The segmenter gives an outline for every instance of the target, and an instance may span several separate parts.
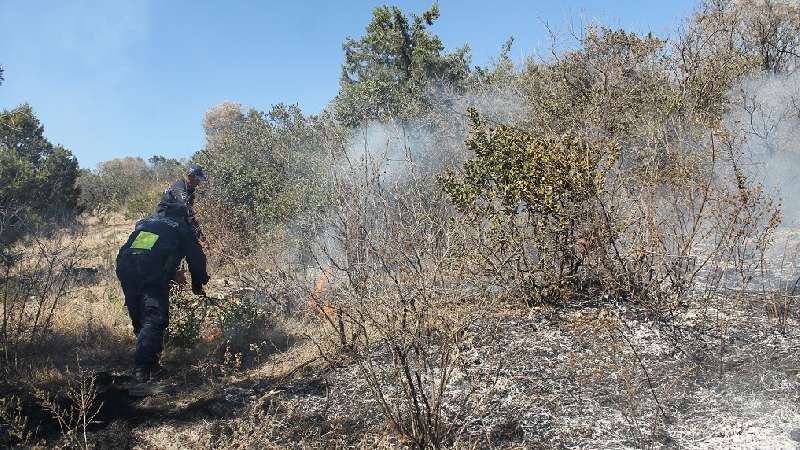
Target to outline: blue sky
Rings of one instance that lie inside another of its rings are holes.
[[[27,101],[44,124],[47,138],[68,148],[77,156],[82,167],[93,167],[100,161],[118,157],[162,155],[185,158],[203,146],[202,116],[210,106],[229,99],[265,111],[278,102],[297,103],[307,113],[318,113],[337,93],[342,56],[341,43],[348,36],[359,37],[370,19],[372,7],[386,3],[377,1],[205,1],[171,0],[68,1],[0,0],[0,63],[5,69],[5,82],[0,88],[0,109],[7,109]],[[469,43],[475,66],[489,63],[509,36],[516,38],[512,55],[518,62],[528,55],[546,52],[547,38],[545,23],[565,35],[570,28],[593,22],[664,36],[672,34],[695,6],[694,0],[653,1],[609,0],[472,1],[440,0],[441,19],[431,29],[441,37],[448,51]],[[407,12],[421,12],[431,5],[430,0],[392,2]]]

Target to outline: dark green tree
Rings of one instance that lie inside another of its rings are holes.
[[[44,136],[44,129],[29,105],[24,104],[12,110],[0,112],[0,223],[0,244],[6,244],[25,232],[20,225],[44,221],[57,216],[61,217],[73,215],[78,212],[77,206],[79,191],[75,184],[79,171],[77,160],[70,151],[59,145],[53,146]]]
[[[439,17],[438,5],[434,4],[420,16],[412,15],[409,20],[398,7],[381,6],[374,9],[372,21],[368,24],[365,35],[358,39],[348,38],[343,45],[345,56],[340,83],[340,92],[335,101],[336,118],[346,125],[355,127],[367,120],[407,119],[420,116],[430,105],[429,90],[438,83],[450,86],[459,86],[468,78],[470,57],[469,50],[466,45],[452,53],[445,53],[440,38],[428,30]]]
[[[40,162],[38,167],[39,193],[39,202],[37,209],[41,215],[48,215],[55,208],[60,209],[59,213],[64,212],[68,213],[76,211],[78,203],[79,191],[76,187],[76,180],[79,174],[79,169],[77,160],[69,150],[60,145],[56,145]]]
[[[26,103],[10,111],[4,110],[0,116],[0,146],[3,146],[36,165],[53,150],[53,145],[43,136],[44,128],[34,114],[32,108]]]
[[[0,208],[6,209],[16,204],[23,205],[30,204],[33,200],[36,180],[34,166],[18,153],[11,150],[4,146],[0,145],[0,180],[2,180],[2,185],[0,188]]]

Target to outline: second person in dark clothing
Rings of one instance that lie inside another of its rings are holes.
[[[163,213],[166,208],[178,208],[180,212],[178,216],[182,215],[186,221],[191,227],[197,240],[204,246],[206,241],[194,214],[193,209],[195,198],[195,188],[202,182],[207,181],[200,166],[194,163],[190,163],[184,176],[173,183],[165,191],[156,209],[156,213]]]

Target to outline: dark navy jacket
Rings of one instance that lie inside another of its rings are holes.
[[[206,265],[206,257],[191,228],[184,222],[168,216],[156,214],[137,223],[134,231],[120,250],[117,257],[117,271],[138,278],[142,284],[161,283],[165,285],[174,278],[181,261],[185,256],[191,274],[193,286],[201,286],[209,281]]]

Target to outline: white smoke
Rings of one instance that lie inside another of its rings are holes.
[[[528,110],[523,96],[506,88],[485,85],[471,91],[456,93],[453,89],[439,87],[428,94],[434,102],[433,108],[422,117],[409,120],[373,121],[351,131],[345,147],[345,154],[335,162],[334,175],[338,182],[336,189],[343,189],[347,194],[339,208],[353,212],[357,210],[364,220],[360,227],[371,235],[381,235],[387,231],[383,216],[394,208],[399,198],[424,197],[427,207],[433,208],[441,191],[436,178],[447,170],[459,171],[465,161],[472,156],[464,143],[468,131],[467,108],[475,108],[482,117],[494,123],[514,124],[525,117]],[[313,257],[323,269],[329,260],[336,261],[336,266],[343,266],[345,259],[342,239],[342,229],[335,218],[329,217],[322,222],[338,224],[320,229],[312,246]]]
[[[467,109],[474,108],[486,121],[513,125],[525,118],[529,110],[523,95],[507,87],[485,86],[463,93],[455,93],[453,89],[440,86],[428,94],[434,101],[433,109],[422,118],[411,120],[399,120],[384,122],[373,121],[353,131],[347,146],[347,164],[363,177],[366,171],[386,183],[394,184],[408,180],[411,175],[430,177],[440,174],[447,169],[458,169],[470,155],[464,143],[467,132]]]
[[[346,162],[346,167],[355,177],[379,178],[386,182],[394,183],[403,179],[411,173],[414,163],[419,160],[429,145],[418,133],[418,125],[413,123],[391,122],[386,123],[376,122],[371,122],[366,125],[354,130],[347,145]]]
[[[726,127],[734,132],[744,142],[746,155],[751,158],[750,175],[762,182],[769,191],[781,200],[785,224],[790,225],[800,225],[800,139],[800,71],[790,74],[766,75],[745,79],[731,94],[736,104],[726,117]]]

